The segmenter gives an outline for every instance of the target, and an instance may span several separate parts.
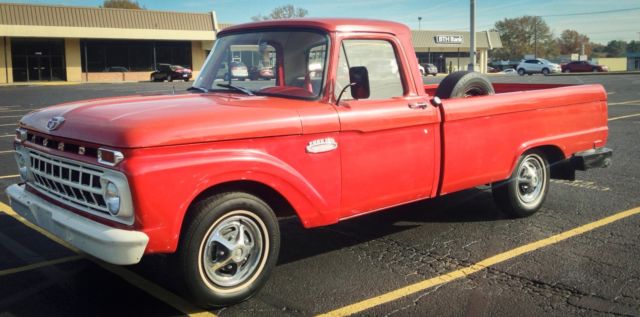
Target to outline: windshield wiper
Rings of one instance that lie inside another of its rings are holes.
[[[201,87],[192,86],[190,87],[185,90],[190,91],[197,91],[205,93],[210,92],[206,89]]]
[[[224,83],[218,83],[217,86],[231,89],[242,92],[248,95],[253,96],[254,96],[254,93],[249,90],[249,89],[242,87]]]

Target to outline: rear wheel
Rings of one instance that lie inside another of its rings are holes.
[[[519,70],[517,71],[520,76],[524,76],[525,74],[525,70],[523,68],[519,68],[521,69],[517,69]]]
[[[548,189],[550,178],[550,171],[548,163],[543,153],[534,149],[522,155],[512,175],[508,180],[492,184],[492,191],[494,199],[498,206],[508,215],[514,217],[524,217],[532,215],[539,210],[545,199]]]
[[[174,81],[173,80],[173,79],[172,75],[168,75],[167,77],[167,81],[170,82]]]
[[[594,68],[593,67],[592,72],[596,73],[600,71],[599,70],[598,68]]]
[[[455,98],[462,98],[495,94],[494,89],[489,79],[483,74],[477,72],[459,71],[451,74],[444,78],[437,88],[435,95],[442,99]]]
[[[223,306],[238,303],[251,297],[265,284],[278,258],[280,238],[276,215],[265,202],[254,196],[246,193],[234,192],[216,195],[197,203],[192,210],[192,216],[185,224],[178,251],[174,256],[175,272],[179,274],[178,279],[187,293],[199,305],[207,307]]]

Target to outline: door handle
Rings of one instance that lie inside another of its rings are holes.
[[[426,109],[428,105],[428,103],[426,102],[417,102],[413,103],[409,103],[408,106],[411,109]]]

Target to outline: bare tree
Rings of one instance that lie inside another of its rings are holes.
[[[304,17],[308,15],[308,10],[301,8],[297,8],[290,4],[282,6],[273,9],[269,15],[264,16],[260,14],[251,18],[254,21],[272,20],[279,19],[284,19],[299,18]]]
[[[102,8],[113,8],[132,9],[143,10],[147,9],[145,7],[140,5],[137,1],[127,0],[104,0],[103,3]]]

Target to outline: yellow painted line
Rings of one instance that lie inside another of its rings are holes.
[[[481,271],[489,267],[506,261],[522,255],[585,233],[631,216],[640,214],[640,206],[632,209],[620,212],[613,215],[584,225],[541,240],[524,245],[488,258],[476,263],[458,270],[454,271],[426,280],[368,299],[334,310],[318,316],[347,316],[373,308],[439,285],[445,284]]]
[[[14,153],[14,151],[12,150],[8,150],[10,151],[0,151],[0,154],[5,154]]]
[[[85,258],[80,255],[75,255],[71,256],[53,260],[41,262],[20,267],[16,268],[8,269],[4,270],[0,270],[0,276],[5,276],[14,274],[28,271],[42,268],[59,264],[75,261]]]
[[[176,295],[168,291],[154,283],[138,275],[133,272],[122,267],[109,264],[89,256],[87,258],[108,271],[120,277],[125,281],[137,287],[174,308],[190,316],[201,317],[205,316],[214,317],[217,316],[210,312],[202,310]],[[21,222],[27,226],[33,229],[59,244],[77,253],[81,253],[81,251],[62,240],[57,237],[25,219],[19,215],[9,206],[0,201],[0,210],[10,216]]]
[[[640,100],[629,100],[631,101],[618,102],[612,103],[608,103],[608,105],[621,105],[636,104],[640,105]]]
[[[5,176],[0,176],[0,179],[4,179],[15,178],[19,177],[19,175],[3,175]]]
[[[640,116],[640,113],[636,114],[621,116],[607,119],[609,120],[607,121],[612,121],[628,118]]]

